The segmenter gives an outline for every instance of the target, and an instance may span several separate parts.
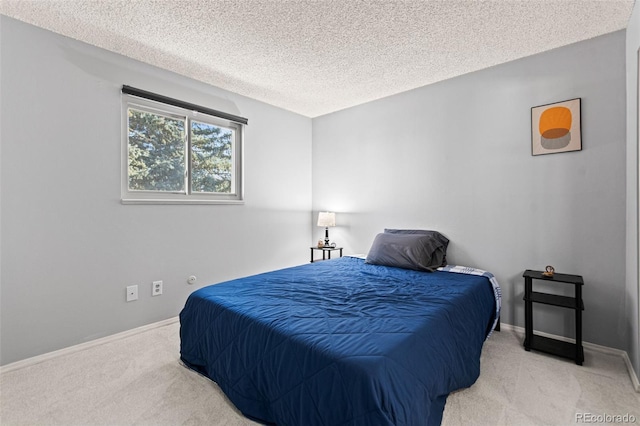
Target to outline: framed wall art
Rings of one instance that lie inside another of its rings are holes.
[[[539,155],[575,151],[580,151],[582,148],[581,125],[581,98],[577,98],[560,102],[534,107],[531,108],[532,141],[532,155],[535,156]]]

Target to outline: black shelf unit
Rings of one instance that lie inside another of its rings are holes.
[[[572,359],[580,366],[584,360],[584,352],[582,344],[582,313],[584,306],[582,295],[583,277],[578,275],[562,274],[557,273],[550,277],[545,276],[542,271],[526,270],[523,275],[525,279],[525,336],[524,347],[527,352],[532,349]],[[567,342],[538,335],[533,333],[533,303],[537,303],[575,310],[575,321],[576,331],[575,343]],[[532,291],[533,279],[557,283],[562,283],[574,285],[574,297]]]
[[[343,256],[343,247],[321,247],[314,246],[310,247],[311,254],[310,259],[310,263],[316,262],[321,259],[314,259],[314,251],[319,250],[317,251],[322,251],[322,260],[331,259],[331,252],[335,251],[339,251],[339,257]],[[328,259],[327,257],[328,254]]]

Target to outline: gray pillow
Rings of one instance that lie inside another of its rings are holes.
[[[440,233],[436,231],[415,229],[388,229],[388,228],[384,230],[385,233],[402,234],[417,234],[428,235],[434,238],[439,241],[446,252],[449,241],[447,238]]]
[[[416,229],[391,229],[387,228],[383,231],[386,233],[401,234],[417,234],[428,235],[434,238],[441,244],[441,248],[439,248],[437,253],[433,254],[437,257],[442,259],[439,266],[446,266],[447,262],[446,253],[449,241],[445,236],[440,233],[436,231]]]
[[[365,262],[370,264],[390,266],[421,271],[432,271],[441,265],[443,260],[443,256],[446,251],[443,251],[442,242],[432,236],[418,233],[389,233],[385,232],[377,235],[367,256]]]

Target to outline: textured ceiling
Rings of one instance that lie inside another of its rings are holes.
[[[484,68],[625,28],[633,6],[633,0],[391,0],[381,1],[335,0],[40,0],[0,0],[0,12],[5,15],[198,80],[311,117],[317,116]]]

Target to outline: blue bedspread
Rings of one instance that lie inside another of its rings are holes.
[[[479,376],[481,348],[495,316],[494,292],[488,278],[441,271],[430,273],[366,264],[362,259],[343,257],[243,278],[199,289],[190,295],[180,316],[181,358],[186,365],[214,380],[243,414],[260,422],[294,426],[331,425],[428,425],[440,423],[447,395],[454,390],[471,386]]]

